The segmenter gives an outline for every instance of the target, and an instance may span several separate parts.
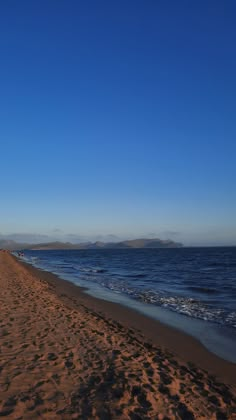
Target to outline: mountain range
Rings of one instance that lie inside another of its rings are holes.
[[[53,242],[32,244],[26,243],[19,243],[12,240],[0,239],[0,248],[4,249],[13,250],[24,250],[28,249],[35,250],[76,249],[116,249],[139,248],[178,248],[183,246],[182,244],[171,240],[152,239],[148,239],[140,238],[142,239],[126,240],[119,242],[89,242],[83,243],[73,244],[69,242]]]

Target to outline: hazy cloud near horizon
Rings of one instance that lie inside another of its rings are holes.
[[[13,233],[9,234],[0,234],[0,239],[4,239],[11,240],[18,242],[32,243],[41,242],[46,242],[51,240],[50,236],[46,235],[47,234],[27,233]]]
[[[152,233],[141,234],[133,235],[135,234],[120,235],[120,236],[113,234],[97,234],[83,235],[71,233],[66,234],[62,230],[58,229],[53,229],[50,234],[26,233],[22,233],[0,234],[0,239],[4,239],[11,240],[21,243],[34,243],[53,242],[55,241],[77,243],[102,241],[100,242],[118,242],[124,240],[143,238],[152,239],[156,238],[165,239],[170,239],[178,233],[169,231],[168,232]]]
[[[113,234],[101,235],[103,234],[97,235],[89,235],[69,234],[63,233],[63,231],[59,229],[54,229],[54,233],[48,234],[26,233],[18,233],[4,234],[0,233],[0,239],[12,240],[16,242],[23,243],[35,243],[52,242],[56,241],[76,243],[92,241],[102,241],[106,242],[117,241],[124,239]]]

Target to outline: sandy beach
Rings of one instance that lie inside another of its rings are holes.
[[[96,299],[89,296],[76,286],[49,273],[38,270],[19,261],[8,253],[0,251],[0,417],[11,419],[126,419],[134,420],[145,419],[236,419],[236,365],[225,361],[210,353],[196,340],[133,311],[115,304]]]

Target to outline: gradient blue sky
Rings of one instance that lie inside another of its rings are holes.
[[[0,237],[16,233],[39,234],[57,238],[96,239],[103,235],[114,234],[121,238],[148,236],[170,237],[186,244],[236,244],[236,5],[235,1],[186,0],[114,1],[7,0],[0,5],[0,200]]]

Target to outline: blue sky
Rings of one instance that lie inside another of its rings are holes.
[[[234,1],[203,0],[120,1],[13,1],[9,0],[0,4],[0,173],[1,177],[0,202],[0,237],[9,234],[45,235],[50,238],[97,239],[113,234],[120,238],[147,236],[168,237],[189,244],[236,244],[236,117],[236,30],[235,26],[236,6]]]

